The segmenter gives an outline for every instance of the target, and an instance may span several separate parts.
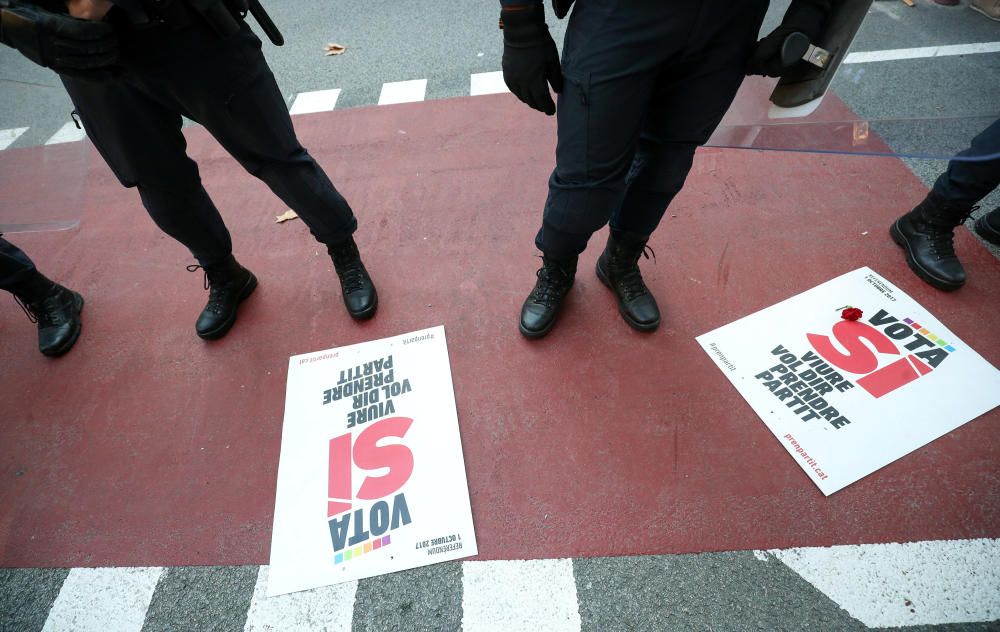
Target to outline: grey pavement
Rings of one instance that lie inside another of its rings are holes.
[[[576,630],[583,632],[654,632],[666,630],[846,632],[871,629],[775,557],[749,552],[577,559],[571,563],[575,595],[549,595],[553,602],[564,599],[575,602],[580,621],[554,625],[551,631]],[[463,582],[464,562],[452,562],[358,581],[354,598],[339,606],[350,611],[328,621],[351,621],[338,628],[315,616],[301,620],[290,610],[262,625],[250,608],[259,569],[254,566],[165,568],[140,619],[143,632],[156,630],[212,632],[252,630],[349,630],[355,632],[516,630],[530,630],[521,626],[485,628],[467,609],[469,585]],[[68,571],[24,569],[0,571],[0,632],[28,632],[96,629],[67,625],[65,617],[45,621]],[[1000,630],[1000,620],[979,622],[893,627],[898,630],[986,632]],[[497,594],[522,590],[546,592],[545,585],[493,586]],[[98,613],[96,620],[122,621],[112,611]],[[547,621],[544,611],[531,620]],[[526,618],[515,613],[512,619]]]

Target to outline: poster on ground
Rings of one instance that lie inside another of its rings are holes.
[[[390,338],[290,357],[267,592],[273,596],[476,555],[477,551],[444,328],[440,326]]]
[[[1000,405],[1000,372],[924,308],[884,278],[867,267],[850,272],[782,302],[697,337],[697,341],[824,495],[829,495]],[[846,320],[841,313],[846,306],[862,310],[859,320]]]

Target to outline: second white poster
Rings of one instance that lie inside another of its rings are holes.
[[[267,595],[272,596],[471,556],[477,553],[444,328],[438,327],[394,337],[290,358]]]

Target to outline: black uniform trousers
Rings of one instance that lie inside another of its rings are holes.
[[[247,171],[264,181],[277,196],[301,217],[317,240],[328,245],[343,242],[357,229],[353,212],[323,171],[297,140],[287,107],[261,51],[261,42],[244,23],[239,32],[223,40],[198,21],[181,30],[156,29],[125,33],[124,73],[110,81],[96,82],[62,77],[89,137],[124,186],[137,187],[145,208],[159,228],[186,246],[203,266],[226,260],[233,250],[230,235],[217,209],[201,183],[197,164],[186,155],[186,142],[181,131],[182,115],[202,124]]]
[[[730,105],[744,77],[746,60],[753,48],[768,4],[767,0],[577,0],[567,28],[562,60],[565,83],[557,104],[558,138],[555,169],[551,175],[542,226],[536,237],[536,246],[549,257],[566,258],[582,253],[591,235],[609,221],[612,228],[648,237],[657,226],[670,202],[683,186],[697,147],[706,142]]]
[[[985,197],[1000,185],[1000,159],[972,161],[951,160],[948,169],[938,177],[932,190],[936,195],[957,207],[971,207]],[[997,120],[974,138],[969,148],[959,153],[958,156],[969,157],[992,155],[1000,153],[1000,120]]]
[[[18,291],[24,283],[35,277],[37,273],[36,267],[29,257],[21,250],[5,239],[0,236],[0,289],[12,292]]]

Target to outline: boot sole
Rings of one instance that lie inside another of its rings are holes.
[[[996,246],[1000,247],[1000,235],[986,225],[985,216],[983,216],[976,220],[974,227],[975,233],[982,239],[987,242]]]
[[[913,256],[908,242],[898,226],[899,218],[890,227],[890,235],[895,243],[904,249],[908,266],[917,276],[930,285],[942,291],[954,291],[962,287],[965,284],[955,284],[944,281],[932,275],[919,265]]]
[[[641,323],[630,317],[622,305],[621,301],[617,300],[617,296],[606,274],[601,268],[599,259],[595,267],[596,275],[603,285],[613,292],[615,295],[618,310],[621,316],[629,326],[639,331],[648,332],[657,329],[661,321],[658,319],[651,323]]]
[[[69,338],[60,347],[42,352],[46,357],[58,357],[63,355],[69,351],[75,344],[79,337],[82,329],[82,321],[77,323]],[[74,303],[78,317],[80,316],[85,302],[81,294],[73,291]]]
[[[241,303],[253,293],[257,286],[258,282],[254,274],[250,271],[250,277],[240,293],[239,300],[237,307],[227,319],[219,326],[212,330],[204,332],[197,332],[197,335],[204,340],[215,340],[224,336],[232,327],[236,322],[238,308]]]

